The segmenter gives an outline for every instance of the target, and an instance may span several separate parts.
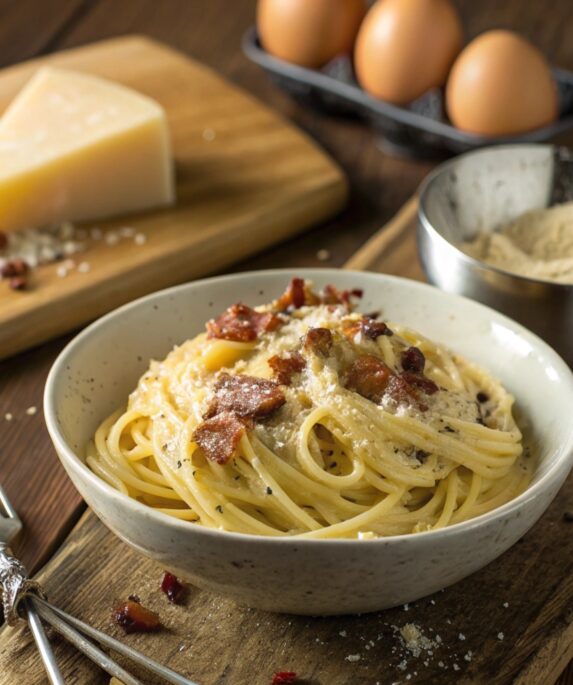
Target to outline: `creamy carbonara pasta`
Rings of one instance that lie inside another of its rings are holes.
[[[513,397],[490,374],[409,328],[352,311],[352,302],[361,292],[341,292],[330,285],[317,295],[302,279],[293,279],[285,293],[272,304],[254,309],[239,303],[207,323],[207,331],[175,348],[163,361],[153,361],[124,406],[101,424],[87,450],[87,463],[94,472],[120,491],[160,511],[203,526],[242,533],[309,538],[364,538],[429,531],[469,519],[503,504],[523,491],[529,480],[527,462],[522,455],[522,436],[512,414]]]

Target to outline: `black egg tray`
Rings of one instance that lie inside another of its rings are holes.
[[[319,70],[304,68],[273,57],[261,47],[255,27],[247,31],[243,38],[243,50],[249,59],[263,68],[278,85],[302,103],[338,115],[358,117],[367,121],[382,135],[382,146],[391,151],[416,157],[440,156],[459,153],[485,146],[512,143],[541,142],[556,138],[573,128],[573,73],[565,70],[554,68],[553,73],[558,88],[559,102],[559,119],[551,124],[527,133],[513,136],[491,137],[467,133],[455,127],[449,122],[445,113],[443,93],[441,89],[432,89],[407,107],[398,106],[374,98],[361,89],[355,77],[351,60],[346,56],[338,57]]]

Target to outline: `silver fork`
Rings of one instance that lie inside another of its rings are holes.
[[[23,526],[21,521],[2,488],[0,486],[0,550],[3,554],[0,560],[0,580],[4,573],[9,574],[8,566],[4,567],[1,562],[3,558],[11,559],[13,564],[18,565],[18,569],[22,577],[27,577],[25,567],[12,556],[9,545],[21,531]],[[43,662],[45,670],[52,685],[65,685],[64,681],[39,617],[29,598],[25,597],[22,602],[27,620]],[[6,577],[6,582],[10,583],[10,579]],[[12,583],[17,582],[13,577]]]
[[[0,590],[3,589],[5,613],[8,612],[10,618],[11,607],[22,607],[39,650],[47,673],[52,685],[65,685],[41,622],[40,617],[50,625],[81,652],[109,674],[116,677],[126,685],[143,685],[143,683],[120,666],[96,645],[94,641],[119,653],[173,685],[198,685],[174,671],[104,633],[81,621],[49,603],[45,598],[39,586],[28,579],[24,566],[10,553],[9,544],[22,529],[22,523],[8,499],[6,494],[0,485]],[[22,597],[18,603],[18,596]]]

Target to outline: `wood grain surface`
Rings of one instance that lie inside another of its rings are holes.
[[[240,36],[253,23],[255,0],[165,0],[42,0],[0,0],[0,67],[57,50],[130,33],[141,33],[162,41],[198,59],[257,96],[319,141],[337,160],[350,177],[351,189],[349,208],[338,218],[234,267],[239,270],[273,267],[341,266],[411,195],[435,162],[390,157],[381,151],[376,133],[356,121],[337,118],[300,106],[275,87],[257,67],[249,63],[239,49]],[[28,417],[26,407],[40,405],[42,390],[49,366],[67,339],[61,339],[0,363],[0,479],[24,517],[26,528],[17,548],[32,569],[38,568],[65,536],[80,512],[81,502],[55,457],[40,413]],[[568,0],[504,0],[503,4],[496,0],[454,0],[461,11],[468,39],[486,29],[502,26],[520,31],[538,45],[554,64],[573,70],[573,44],[570,39],[573,22],[573,4]],[[554,653],[545,654],[548,671],[558,672],[564,661],[558,647]],[[573,685],[573,670],[571,666],[559,680],[560,685]],[[508,583],[529,571],[529,566],[512,569]],[[3,419],[5,412],[12,412],[15,418],[9,423]],[[318,258],[319,250],[328,250],[326,262]],[[512,644],[505,642],[505,653],[510,656]],[[463,613],[465,605],[461,602],[457,613]],[[543,635],[543,624],[536,628]]]
[[[124,37],[70,50],[4,70],[0,75],[0,113],[42,64],[78,70],[111,79],[154,99],[166,110],[176,170],[176,204],[171,208],[96,223],[104,237],[97,241],[85,240],[86,249],[75,257],[89,265],[89,273],[73,270],[64,278],[58,276],[59,264],[43,265],[34,270],[30,288],[23,292],[10,291],[6,283],[0,293],[0,357],[7,356],[66,332],[144,294],[219,270],[340,212],[347,198],[347,182],[339,168],[307,137],[282,120],[279,116],[195,61],[159,43],[140,37]],[[146,237],[143,246],[135,243],[133,237],[109,246],[105,238],[126,226]]]
[[[57,605],[102,629],[122,637],[109,620],[114,603],[134,593],[164,618],[165,630],[159,635],[131,636],[125,640],[203,685],[269,685],[274,670],[295,670],[304,681],[316,685],[360,685],[406,683],[553,685],[573,654],[573,524],[565,513],[573,510],[573,475],[539,523],[510,550],[479,572],[443,592],[403,607],[362,617],[307,618],[280,616],[243,608],[210,593],[193,588],[184,607],[171,607],[158,589],[162,568],[154,561],[144,559],[105,529],[93,513],[88,512],[38,577]],[[418,199],[414,196],[399,213],[347,262],[347,266],[421,278],[415,245],[415,212]],[[8,685],[24,677],[29,685],[45,684],[45,677],[33,642],[24,630],[4,630],[0,656],[0,685]],[[58,659],[69,682],[89,685],[106,682],[105,677],[67,646],[58,640]],[[417,655],[405,649],[397,631],[412,623],[434,644]],[[154,683],[153,679],[140,672],[143,682]]]

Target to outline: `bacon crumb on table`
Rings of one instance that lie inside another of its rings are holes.
[[[289,685],[293,684],[297,682],[297,673],[290,671],[286,671],[284,672],[278,672],[274,674],[271,685]]]
[[[165,570],[161,584],[161,589],[166,595],[170,602],[174,604],[180,604],[184,598],[186,593],[186,587],[178,579],[175,575]]]
[[[275,330],[282,323],[280,318],[272,312],[260,313],[248,306],[240,303],[233,305],[217,318],[209,321],[206,325],[208,338],[221,339],[238,342],[248,342],[256,340],[261,333]]]
[[[194,431],[193,439],[203,451],[207,458],[220,464],[224,464],[228,462],[235,452],[242,437],[246,431],[245,423],[230,412],[223,412],[202,422]]]
[[[112,619],[119,625],[129,634],[139,632],[157,632],[161,627],[161,623],[158,614],[142,606],[136,598],[132,596],[126,601],[122,602],[119,606],[115,608],[112,614]]]

